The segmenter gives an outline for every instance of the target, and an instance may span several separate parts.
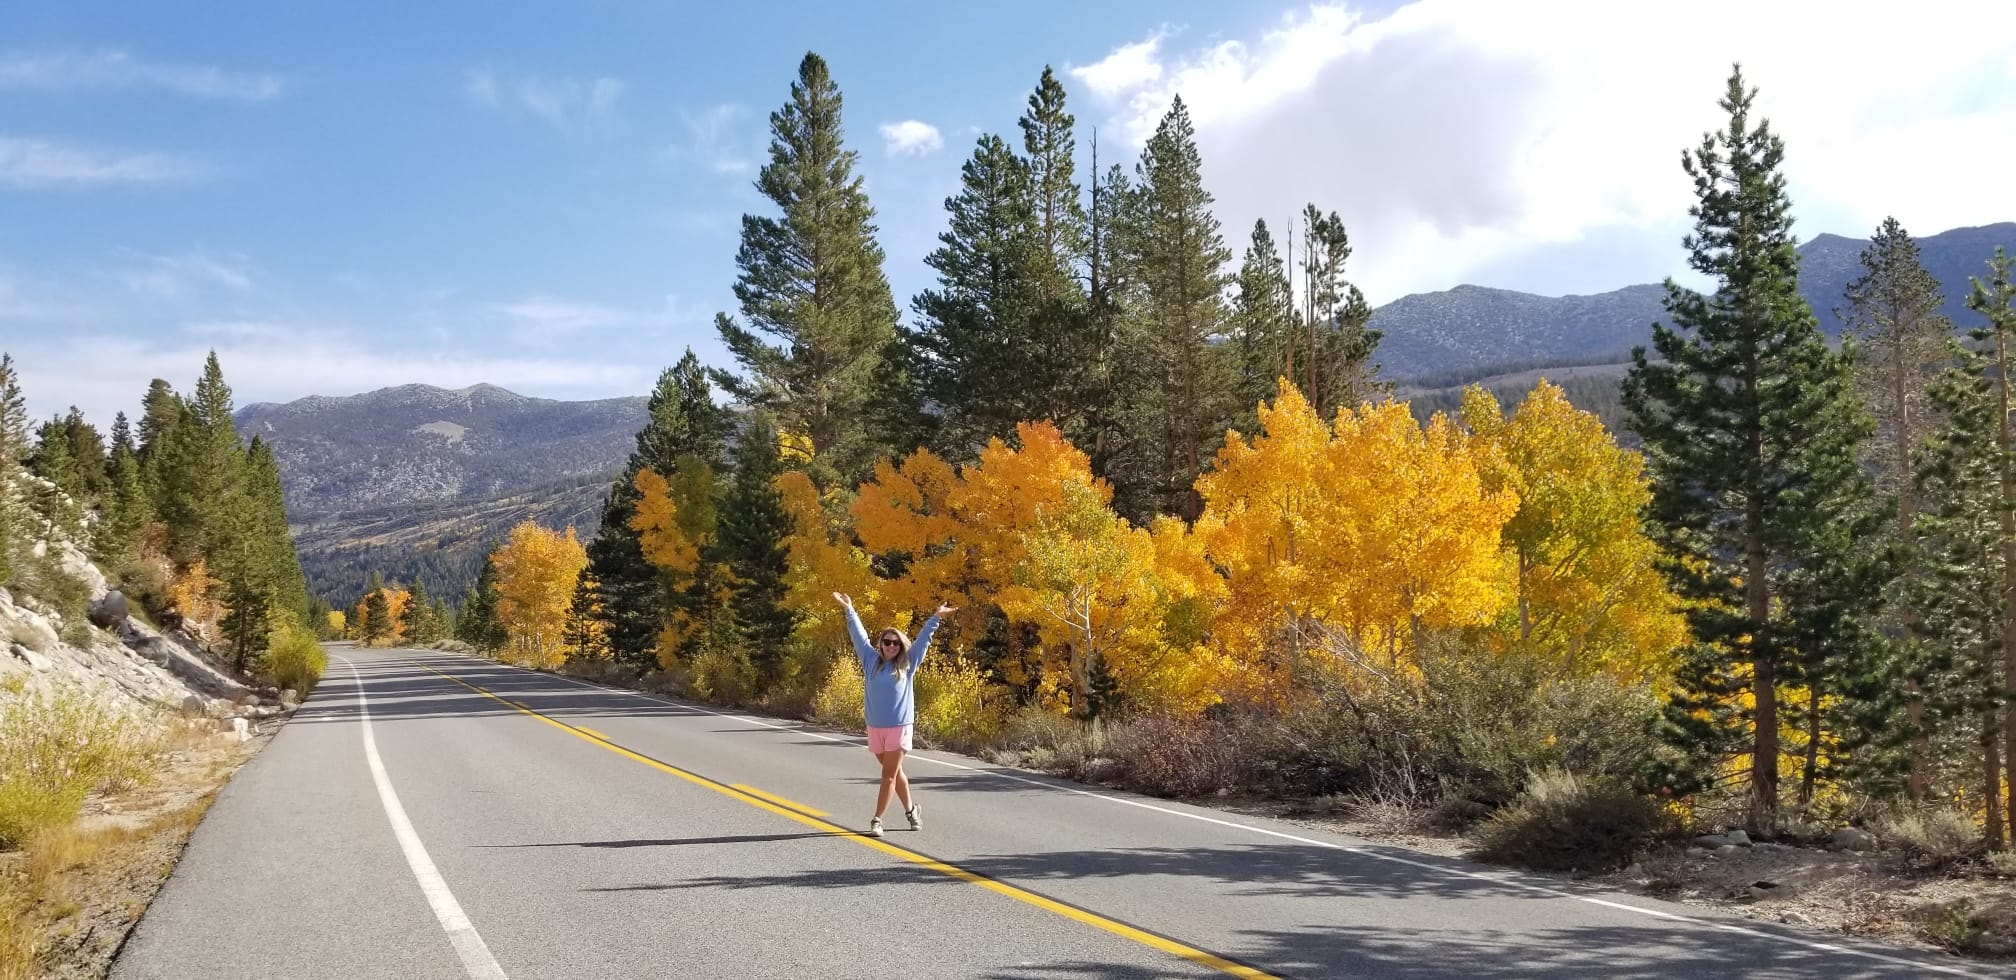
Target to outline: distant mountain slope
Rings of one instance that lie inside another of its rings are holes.
[[[278,457],[297,544],[311,591],[339,604],[351,600],[374,568],[402,582],[426,573],[432,591],[457,596],[473,581],[486,546],[528,516],[555,527],[574,522],[583,538],[592,534],[607,483],[624,463],[646,418],[643,396],[576,402],[526,397],[488,384],[453,391],[424,385],[409,385],[344,397],[315,396],[284,404],[250,404],[235,415],[239,432],[268,440]]]
[[[1373,313],[1372,325],[1385,332],[1378,353],[1384,376],[1406,382],[1432,375],[1482,375],[1509,364],[1584,363],[1625,360],[1631,347],[1649,342],[1652,323],[1665,321],[1663,286],[1639,285],[1590,296],[1549,297],[1468,285],[1441,292],[1411,295],[1382,306]],[[1953,230],[1919,239],[1924,264],[1946,289],[1946,313],[1959,324],[1970,324],[1972,315],[1963,307],[1970,277],[1982,275],[1997,244],[2016,250],[2016,222]],[[1861,274],[1859,256],[1867,241],[1826,233],[1801,246],[1801,289],[1830,337],[1842,328],[1835,309],[1846,305],[1845,288]]]

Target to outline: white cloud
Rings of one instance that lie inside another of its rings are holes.
[[[2016,33],[1986,28],[2008,16],[1998,0],[1925,0],[1904,11],[1868,0],[1836,4],[1821,18],[1800,4],[1722,0],[1621,4],[1598,0],[1416,0],[1380,17],[1334,3],[1297,10],[1257,37],[1169,53],[1160,32],[1073,73],[1105,105],[1122,137],[1138,146],[1180,92],[1197,126],[1206,175],[1235,253],[1256,217],[1278,226],[1309,200],[1340,213],[1354,237],[1353,275],[1377,302],[1417,289],[1446,288],[1471,270],[1546,244],[1570,243],[1616,228],[1668,236],[1684,224],[1692,186],[1679,168],[1679,153],[1723,121],[1716,104],[1733,61],[1762,92],[1758,109],[1788,141],[1787,172],[1805,238],[1824,231],[1864,235],[1887,213],[1922,233],[2016,217],[2016,187],[1996,172],[2016,151]],[[1680,271],[1679,242],[1673,234],[1673,272]]]
[[[1163,67],[1159,60],[1160,48],[1167,35],[1166,29],[1144,40],[1118,47],[1103,59],[1090,65],[1070,68],[1069,74],[1081,81],[1099,98],[1111,99],[1121,94],[1153,84],[1162,77]]]
[[[563,132],[606,132],[615,121],[617,104],[629,86],[623,80],[605,76],[587,79],[526,76],[515,80],[503,79],[487,68],[478,68],[465,73],[463,91],[473,104],[492,111],[522,110]]]
[[[0,187],[20,189],[67,188],[129,184],[154,184],[193,181],[209,176],[209,168],[198,161],[175,155],[152,152],[105,151],[46,139],[0,135]]]
[[[752,137],[739,131],[737,125],[743,114],[742,107],[732,104],[718,104],[698,110],[682,107],[677,111],[686,136],[665,148],[667,158],[675,162],[692,162],[719,176],[740,177],[755,172],[756,154]]]
[[[124,50],[110,49],[90,53],[0,54],[0,89],[23,88],[50,90],[105,88],[157,87],[192,97],[256,102],[277,99],[284,91],[284,82],[276,75],[232,72],[209,66],[157,64],[138,60]]]
[[[552,331],[576,331],[586,329],[629,325],[639,318],[632,312],[610,307],[535,294],[509,303],[494,304],[490,307],[493,312],[526,326]]]
[[[943,148],[942,133],[934,126],[915,119],[882,124],[879,131],[885,143],[885,149],[891,156],[926,156]]]
[[[233,253],[217,253],[198,248],[171,255],[123,253],[130,265],[118,273],[118,277],[132,291],[144,297],[163,300],[181,300],[211,287],[240,293],[249,291],[253,285],[248,257]]]

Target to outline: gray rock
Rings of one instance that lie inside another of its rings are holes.
[[[0,642],[11,642],[36,653],[48,653],[58,645],[58,637],[55,629],[47,620],[26,610],[16,609],[11,616],[0,612]]]
[[[253,708],[259,707],[262,703],[261,698],[255,694],[247,694],[238,699],[238,704],[244,707]]]
[[[1708,835],[1697,838],[1695,844],[1706,848],[1714,849],[1726,846],[1743,847],[1751,847],[1753,843],[1745,831],[1739,829],[1721,834]]]
[[[91,623],[101,628],[110,630],[123,624],[130,617],[130,605],[123,593],[117,590],[111,590],[89,607],[88,617]]]
[[[1831,838],[1832,845],[1838,849],[1854,852],[1864,852],[1876,850],[1878,843],[1876,837],[1863,829],[1852,827],[1844,827],[1835,831]]]
[[[1719,857],[1725,857],[1733,855],[1741,851],[1743,849],[1733,844],[1725,844],[1715,849],[1714,853]]]
[[[1624,874],[1634,876],[1643,874],[1644,870],[1643,864],[1634,862],[1624,869]]]
[[[1710,852],[1703,848],[1697,846],[1687,848],[1685,852],[1685,856],[1696,859],[1709,856]]]
[[[1810,919],[1806,916],[1797,912],[1788,911],[1783,913],[1778,917],[1778,921],[1785,924],[1796,925],[1803,925],[1810,924]]]
[[[1767,900],[1787,897],[1791,894],[1792,889],[1779,882],[1767,880],[1762,880],[1751,883],[1747,890],[1750,897],[1754,900]]]
[[[204,701],[200,696],[192,694],[183,698],[180,707],[180,712],[183,717],[192,719],[201,717],[205,714],[206,708]]]
[[[48,658],[26,647],[16,646],[14,650],[17,657],[25,662],[33,669],[39,672],[47,672],[54,665]]]
[[[240,742],[250,741],[251,736],[247,720],[243,718],[233,718],[231,722],[231,732],[235,739]]]

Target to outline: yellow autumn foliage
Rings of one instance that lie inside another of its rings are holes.
[[[500,658],[525,666],[547,669],[558,668],[565,660],[564,627],[576,582],[588,559],[572,525],[557,533],[528,520],[514,526],[505,545],[492,558],[496,568],[497,618],[507,637]]]
[[[1327,425],[1295,388],[1284,381],[1274,404],[1260,406],[1261,432],[1249,439],[1230,432],[1213,468],[1197,481],[1206,508],[1197,525],[1211,559],[1224,569],[1229,596],[1217,629],[1228,655],[1259,659],[1281,650],[1291,659],[1310,655],[1316,629],[1336,632],[1353,640],[1369,668],[1406,668],[1420,630],[1479,626],[1491,622],[1509,601],[1499,556],[1500,532],[1518,507],[1515,491],[1485,486],[1474,440],[1441,414],[1422,427],[1403,403],[1391,401],[1341,412]]]
[[[1483,456],[1486,484],[1518,495],[1519,509],[1505,527],[1504,546],[1516,603],[1494,630],[1500,648],[1542,657],[1570,676],[1602,671],[1627,681],[1649,681],[1667,672],[1672,652],[1687,639],[1677,601],[1655,565],[1657,547],[1644,532],[1640,516],[1651,495],[1640,455],[1621,449],[1593,414],[1574,407],[1560,388],[1542,380],[1507,419],[1495,397],[1474,386],[1465,392],[1462,420],[1490,451]]]

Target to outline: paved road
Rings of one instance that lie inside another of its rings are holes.
[[[924,753],[910,765],[928,825],[874,842],[857,833],[872,804],[874,764],[859,740],[765,719],[719,713],[440,653],[339,649],[327,679],[273,742],[226,787],[113,969],[113,978],[808,977],[1141,978],[1187,976],[1373,977],[1899,977],[1965,973],[1954,960],[1873,946],[1830,945],[1774,928],[1630,896],[1589,891],[1240,816],[1078,787],[940,753]]]

